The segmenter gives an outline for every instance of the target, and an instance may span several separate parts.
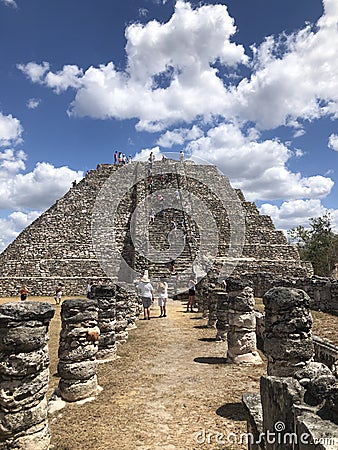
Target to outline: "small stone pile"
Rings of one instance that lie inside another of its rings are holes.
[[[28,302],[20,302],[18,303],[8,303],[0,306],[0,449],[7,449],[26,450],[30,449],[39,450],[48,450],[50,442],[50,433],[47,418],[47,406],[46,393],[48,388],[49,374],[49,357],[47,343],[49,338],[48,331],[49,324],[54,314],[54,310],[48,303]]]
[[[94,298],[98,303],[98,324],[100,332],[98,347],[97,359],[115,359],[117,351],[115,330],[116,324],[116,285],[95,286],[93,290],[94,294]]]
[[[66,300],[62,303],[61,312],[62,328],[60,334],[58,372],[60,376],[59,387],[59,393],[64,400],[72,402],[80,400],[91,396],[96,393],[98,388],[97,379],[97,365],[96,356],[98,349],[100,330],[98,326],[98,305],[96,300],[88,300],[76,299],[74,300]]]
[[[229,331],[227,335],[228,348],[227,357],[228,362],[238,364],[242,363],[255,364],[261,364],[262,362],[261,358],[257,350],[256,341],[256,318],[254,310],[254,306],[255,302],[253,294],[253,289],[249,287],[245,287],[240,295],[232,296],[230,293],[229,304]]]
[[[216,337],[216,341],[224,341],[226,338],[226,334],[229,328],[229,295],[224,291],[217,291],[213,294],[217,297],[217,312],[216,310],[217,318],[216,326],[217,332]]]
[[[265,328],[264,351],[268,358],[268,375],[280,376],[282,377],[293,376],[296,371],[301,369],[308,365],[313,358],[314,352],[314,346],[311,335],[312,317],[309,308],[310,298],[303,290],[279,287],[270,289],[264,296],[263,300],[265,307]]]

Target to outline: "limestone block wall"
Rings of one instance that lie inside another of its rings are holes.
[[[279,286],[295,288],[304,290],[310,296],[310,308],[312,309],[336,313],[338,312],[338,280],[322,277],[315,276],[309,277],[297,277],[295,273],[292,277],[276,275],[276,276],[268,272],[258,272],[252,273],[241,274],[241,279],[244,281],[249,280],[255,285],[255,295],[258,297],[263,297],[264,293],[273,287],[279,287]]]
[[[333,370],[336,365],[338,370],[338,347],[334,345],[330,342],[324,340],[317,336],[313,336],[314,350],[314,357],[315,361],[322,363],[326,365]]]

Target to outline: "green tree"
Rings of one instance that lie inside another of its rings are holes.
[[[288,233],[290,240],[297,245],[301,259],[312,263],[315,275],[324,276],[330,276],[338,259],[338,235],[333,233],[331,226],[331,222],[329,214],[325,214],[324,216],[310,219],[309,222],[310,226],[309,230],[301,226],[290,229]]]

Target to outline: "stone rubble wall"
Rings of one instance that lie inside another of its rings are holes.
[[[247,272],[240,275],[243,282],[250,281],[254,285],[256,297],[263,297],[265,293],[271,288],[280,286],[304,290],[310,296],[310,308],[316,310],[324,311],[334,313],[338,313],[338,280],[318,276],[306,277],[299,277],[295,276],[289,277],[274,276],[270,273],[266,272],[261,272],[251,273]]]
[[[47,403],[46,394],[48,389],[49,375],[49,357],[47,343],[49,338],[48,331],[49,325],[54,313],[52,306],[47,303],[21,301],[23,302],[9,303],[0,306],[0,449],[33,450],[49,450],[50,434],[47,416]]]

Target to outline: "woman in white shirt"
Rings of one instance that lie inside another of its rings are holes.
[[[157,288],[158,298],[158,305],[160,308],[160,316],[158,317],[166,317],[166,307],[168,296],[168,285],[164,278],[161,278],[161,280],[158,284]]]

